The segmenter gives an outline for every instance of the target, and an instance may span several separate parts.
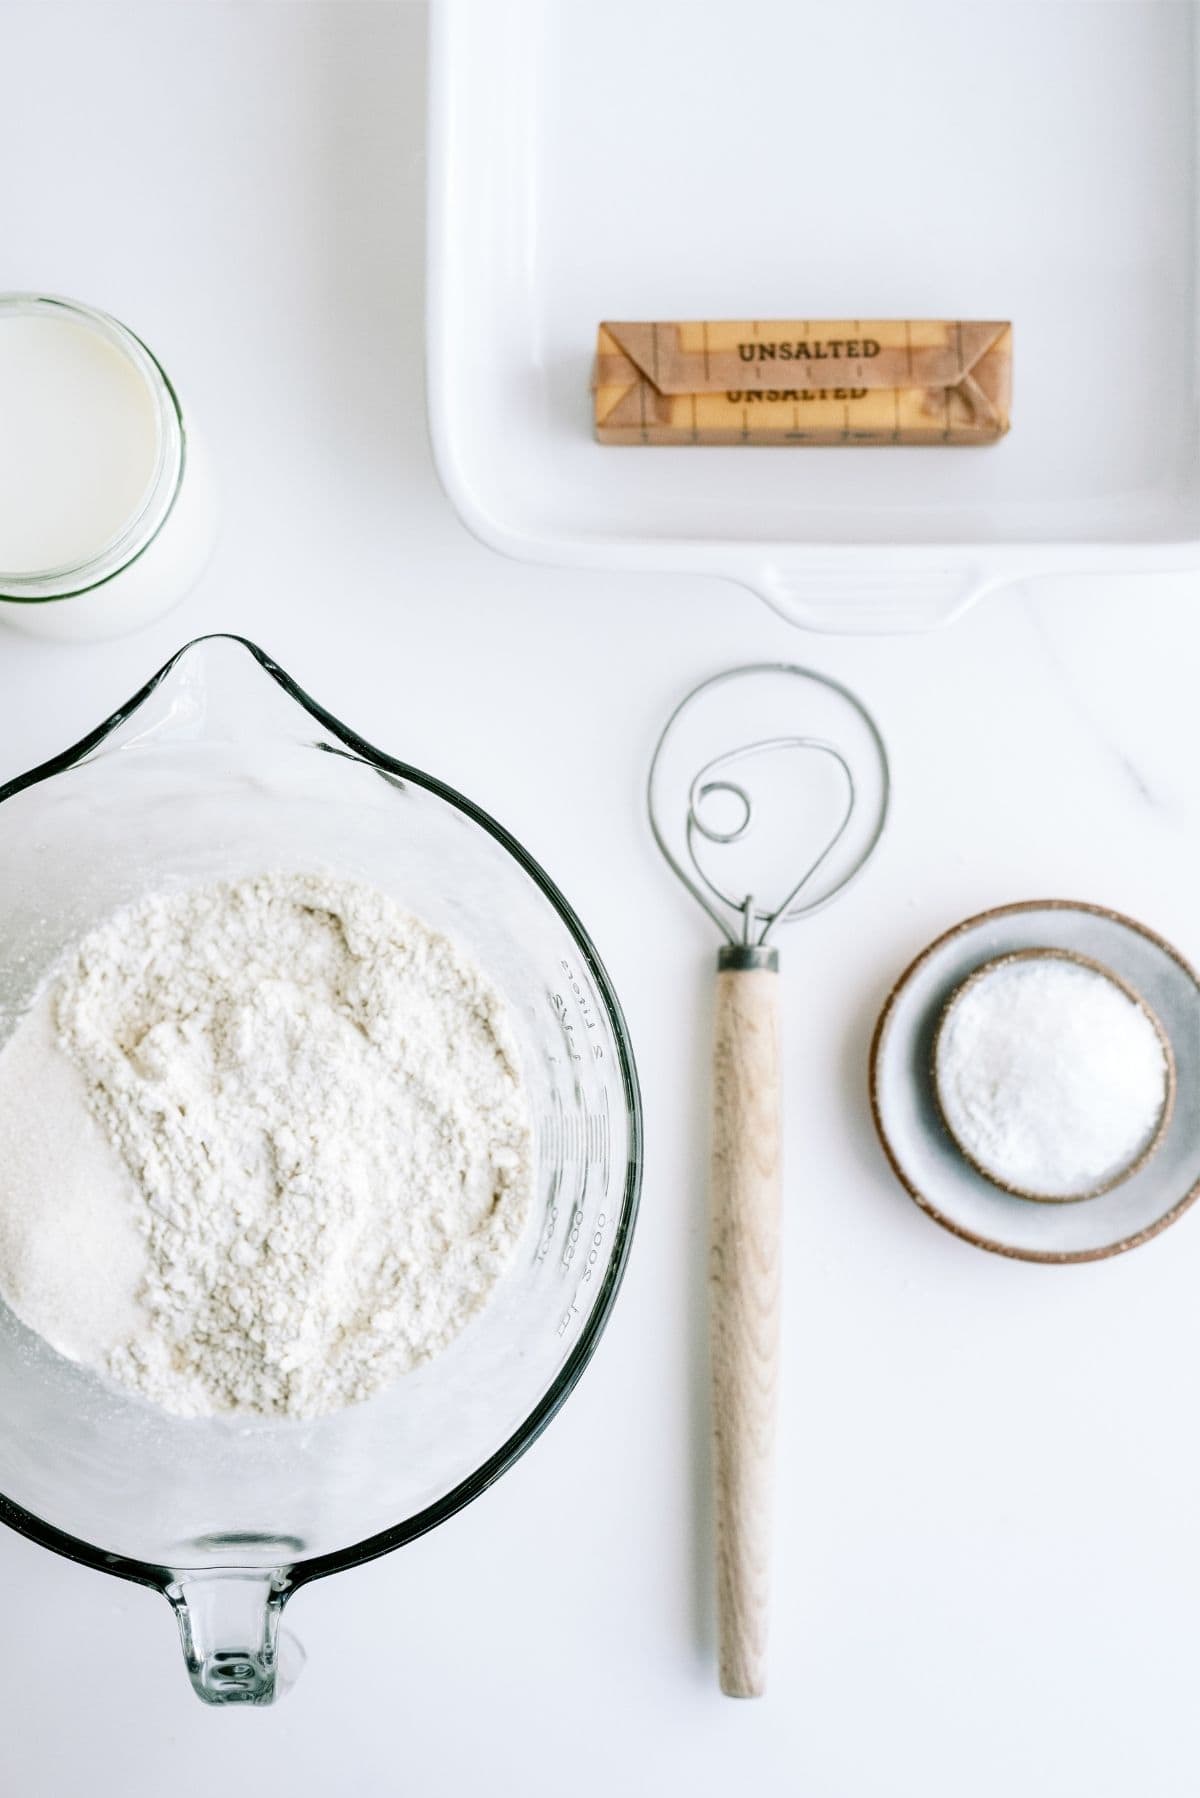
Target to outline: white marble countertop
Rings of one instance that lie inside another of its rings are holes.
[[[1065,1271],[1004,1263],[942,1234],[913,1207],[887,1171],[866,1111],[865,1062],[871,1024],[890,982],[926,939],[969,912],[1022,896],[1067,895],[1126,909],[1200,959],[1200,778],[1196,742],[1200,580],[1062,582],[1000,594],[943,635],[878,641],[801,638],[749,595],[717,582],[559,573],[502,562],[468,538],[440,494],[427,449],[422,397],[423,11],[395,4],[49,4],[0,5],[5,186],[0,284],[66,292],[107,307],[148,337],[203,418],[224,488],[224,535],[204,583],[176,613],[137,637],[89,648],[0,642],[0,779],[43,759],[100,719],[189,636],[222,627],[248,634],[362,735],[467,790],[532,848],[585,917],[625,1002],[644,1083],[648,1148],[641,1220],[626,1284],[596,1359],[562,1416],[512,1473],[454,1521],[401,1553],[302,1592],[289,1617],[309,1652],[302,1684],[277,1710],[217,1716],[194,1701],[165,1603],[0,1531],[0,1788],[14,1794],[195,1795],[268,1786],[285,1794],[649,1793],[802,1792],[825,1798],[1181,1798],[1197,1789],[1200,1440],[1192,1391],[1200,1356],[1200,1209],[1133,1255]],[[757,1706],[721,1701],[712,1674],[704,1332],[705,1079],[712,931],[658,863],[640,808],[644,766],[663,714],[689,684],[726,663],[775,656],[806,660],[857,687],[886,729],[896,776],[892,826],[867,878],[786,941],[787,1151],[785,1356],[772,1690]]]

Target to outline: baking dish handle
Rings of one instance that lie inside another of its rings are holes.
[[[739,577],[784,618],[802,628],[816,631],[857,634],[925,631],[950,622],[1003,579],[972,565],[864,568],[861,564],[816,561],[802,566],[766,563],[751,577],[744,573]]]

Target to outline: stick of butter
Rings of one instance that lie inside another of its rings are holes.
[[[935,320],[749,321],[602,323],[592,377],[597,440],[615,444],[983,444],[998,441],[1010,425],[1012,331],[1010,323]]]

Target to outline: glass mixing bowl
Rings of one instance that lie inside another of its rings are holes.
[[[60,1356],[0,1304],[0,1518],[42,1545],[99,1569],[160,1589],[175,1608],[192,1685],[207,1702],[267,1703],[290,1677],[277,1626],[283,1606],[303,1584],[393,1549],[433,1527],[485,1490],[540,1433],[576,1383],[605,1325],[628,1255],[640,1179],[640,1101],[631,1047],[614,991],[583,927],[548,877],[495,821],[441,783],[374,750],[305,696],[262,651],[236,637],[205,637],[182,650],[136,696],[74,748],[0,790],[0,1042],[10,1034],[42,979],[69,941],[144,891],[264,871],[325,869],[374,883],[470,950],[509,1002],[536,1127],[536,1191],[529,1227],[490,1301],[446,1350],[367,1402],[313,1422],[173,1418]]]

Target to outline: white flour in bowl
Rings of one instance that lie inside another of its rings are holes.
[[[370,887],[322,876],[274,874],[150,897],[95,928],[69,956],[0,1055],[0,1289],[19,1316],[52,1343],[176,1414],[249,1413],[313,1417],[363,1399],[445,1346],[482,1305],[512,1253],[530,1209],[531,1149],[527,1102],[502,999],[463,951]]]

